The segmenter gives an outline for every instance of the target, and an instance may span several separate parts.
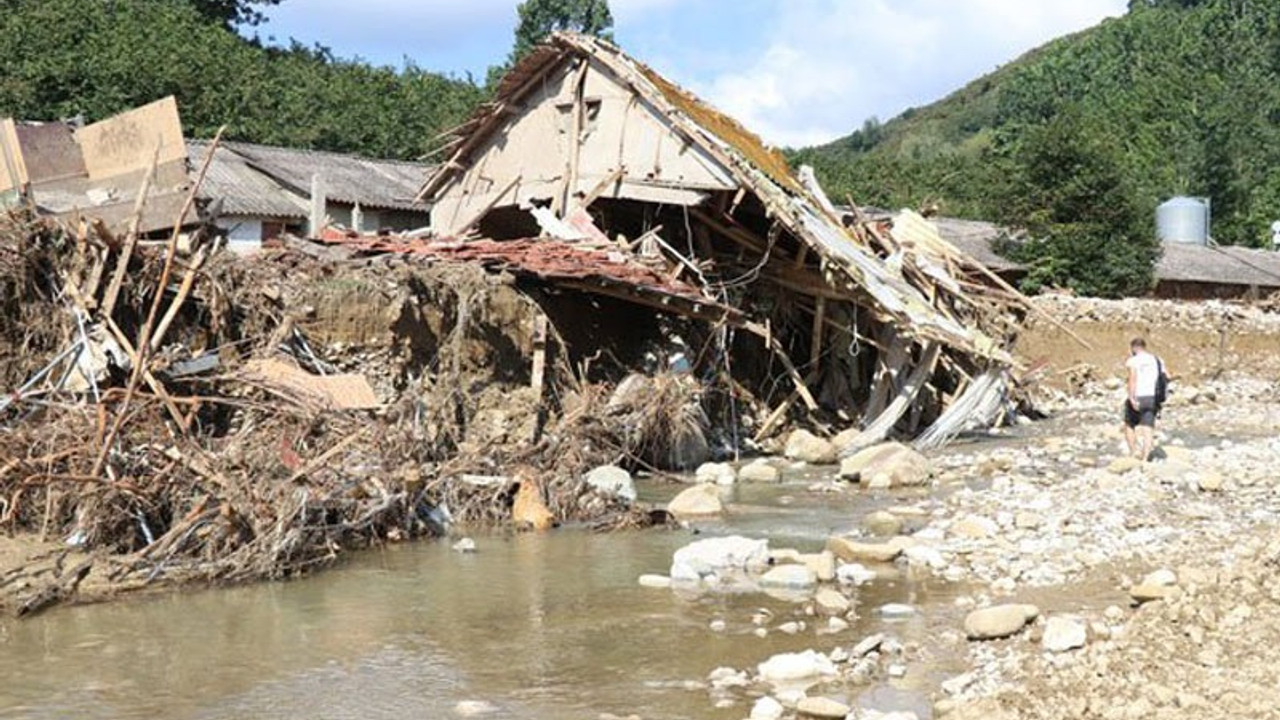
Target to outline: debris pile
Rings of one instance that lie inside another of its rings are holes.
[[[287,247],[249,261],[226,252],[198,233],[162,244],[85,223],[70,228],[14,212],[0,226],[0,282],[4,305],[0,358],[10,392],[0,402],[0,530],[62,543],[55,574],[47,567],[5,569],[0,597],[21,608],[38,609],[65,580],[61,556],[87,551],[94,575],[119,590],[187,580],[228,582],[289,576],[335,559],[346,548],[446,531],[452,522],[507,522],[518,493],[544,507],[555,521],[642,523],[648,516],[616,497],[589,490],[579,478],[589,468],[645,451],[644,442],[671,427],[662,402],[628,405],[624,396],[604,415],[613,388],[578,382],[565,366],[552,332],[546,408],[530,386],[538,307],[506,278],[463,264],[425,265],[391,257],[372,262],[324,256],[324,249]],[[688,401],[672,391],[672,403]]]
[[[708,461],[783,449],[786,431],[803,424],[811,451],[786,452],[814,464],[831,464],[895,437],[925,448],[1015,417],[1013,343],[1022,317],[1037,308],[913,211],[878,221],[836,210],[810,171],[793,174],[781,155],[730,119],[602,40],[560,33],[517,65],[447,149],[453,156],[426,180],[419,197],[432,207],[432,228],[374,237],[337,229],[314,210],[312,240],[285,237],[251,260],[232,256],[215,227],[217,204],[195,202],[220,143],[201,144],[203,164],[168,227],[155,225],[147,187],[187,155],[172,103],[156,105],[171,136],[148,170],[108,176],[113,187],[141,175],[132,214],[119,223],[10,214],[0,230],[0,373],[14,393],[0,401],[0,526],[95,552],[93,573],[123,585],[189,578],[218,581],[284,577],[332,560],[345,548],[448,530],[450,522],[507,522],[539,528],[575,518],[618,526],[650,522],[645,510],[583,481],[591,467],[689,471]],[[76,135],[72,144],[91,157],[94,145]]]

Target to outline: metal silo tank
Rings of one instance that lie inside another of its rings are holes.
[[[1156,220],[1158,237],[1162,242],[1185,243],[1206,245],[1210,238],[1210,206],[1207,198],[1179,197],[1172,198],[1158,207]]]

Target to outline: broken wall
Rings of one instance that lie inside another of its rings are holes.
[[[433,225],[441,233],[450,234],[489,205],[512,206],[538,199],[564,198],[566,188],[569,195],[585,194],[605,183],[604,197],[623,197],[654,202],[693,205],[705,200],[706,192],[736,190],[737,184],[702,150],[688,141],[681,141],[672,126],[651,104],[617,81],[598,61],[561,62],[538,87],[522,98],[505,128],[471,151],[468,171],[453,177],[443,190],[434,194]],[[575,151],[572,139],[579,124],[583,133],[580,147]],[[626,170],[615,187],[607,183],[621,168]],[[579,117],[577,98],[584,100]]]

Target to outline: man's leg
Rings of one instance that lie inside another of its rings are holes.
[[[1122,407],[1122,422],[1123,434],[1128,447],[1130,457],[1136,456],[1138,451],[1135,429],[1137,419],[1134,416],[1135,412],[1127,400]]]
[[[1126,422],[1123,425],[1123,432],[1125,440],[1127,444],[1130,456],[1137,456],[1138,452],[1137,439],[1135,433],[1135,429]]]
[[[1152,426],[1143,424],[1137,430],[1137,435],[1140,448],[1139,458],[1144,462],[1148,461],[1154,449],[1154,434]]]

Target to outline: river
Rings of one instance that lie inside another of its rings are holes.
[[[900,577],[878,580],[858,591],[858,621],[839,635],[817,636],[818,619],[801,617],[798,606],[760,594],[692,597],[638,586],[638,575],[667,572],[673,551],[698,537],[689,529],[599,534],[569,527],[542,535],[477,535],[478,553],[456,554],[445,541],[408,544],[365,553],[335,569],[293,582],[196,591],[60,609],[26,621],[0,619],[0,718],[167,718],[171,720],[237,718],[457,718],[468,702],[491,718],[599,719],[602,715],[738,720],[750,713],[751,693],[715,696],[704,686],[708,673],[721,665],[750,670],[774,653],[849,646],[871,633],[884,630],[906,643],[927,646],[930,636],[958,623],[952,601],[960,590],[933,579]],[[864,514],[887,503],[916,501],[923,497],[809,493],[807,478],[787,484],[733,488],[727,519],[698,525],[703,535],[736,533],[769,538],[772,546],[817,551],[830,533],[853,529]],[[930,688],[964,665],[962,659],[939,656],[912,663],[908,676],[868,686],[831,689],[831,694],[881,710],[908,709],[928,717]],[[775,631],[758,638],[750,617],[761,607],[774,613],[769,628],[789,619],[806,619],[809,628],[793,636]],[[892,601],[930,610],[905,620],[882,620],[875,608]],[[663,500],[679,489],[669,486],[642,486],[642,499]],[[708,628],[715,618],[727,623],[723,633]]]

